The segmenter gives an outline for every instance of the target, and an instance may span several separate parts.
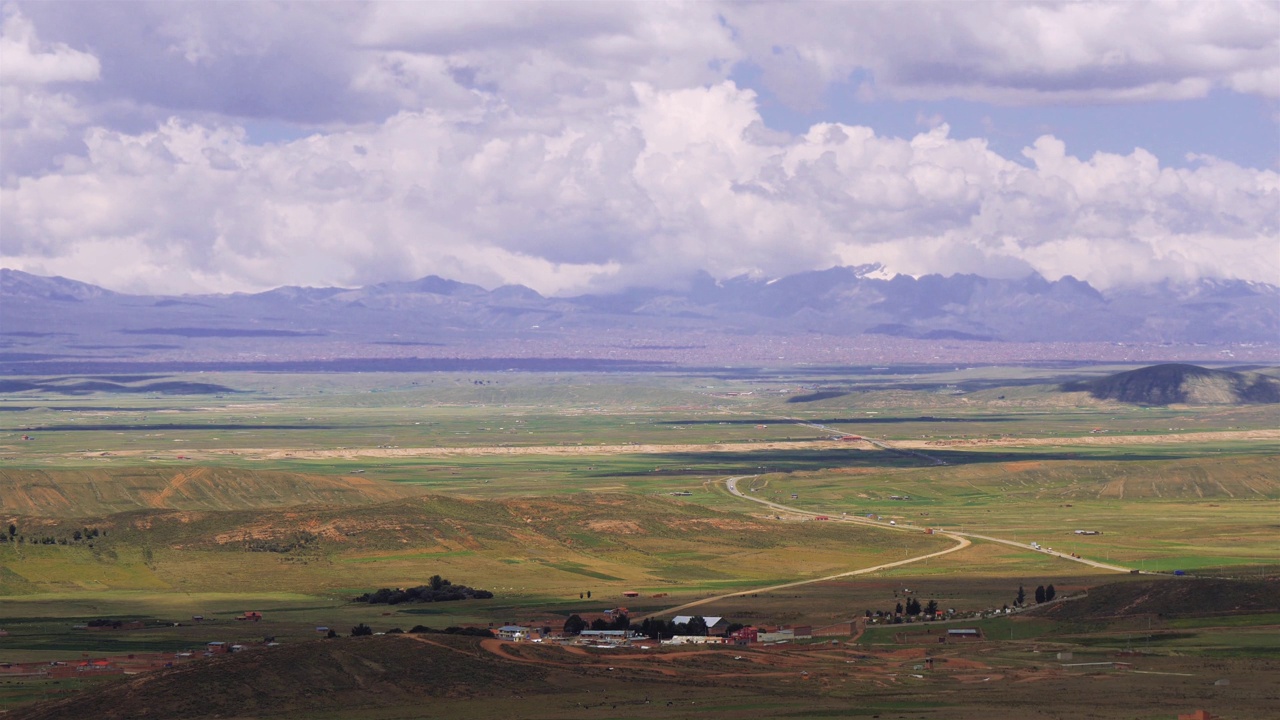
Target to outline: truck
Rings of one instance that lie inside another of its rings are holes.
[[[1030,545],[1031,549],[1040,550],[1042,549],[1040,545],[1036,542],[1031,542]]]

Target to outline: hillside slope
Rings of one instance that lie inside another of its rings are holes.
[[[521,691],[546,693],[554,689],[541,683],[547,672],[534,665],[504,661],[493,654],[479,651],[479,639],[432,635],[428,644],[405,635],[316,641],[254,650],[154,672],[73,696],[67,699],[18,710],[8,716],[17,720],[51,720],[63,718],[94,718],[98,720],[167,719],[288,716],[302,717],[329,711],[413,705],[429,700],[517,695]]]
[[[92,517],[139,510],[163,509],[180,510],[245,510],[311,505],[357,506],[373,504],[420,495],[423,491],[415,486],[372,480],[357,476],[328,476],[219,467],[188,466],[179,468],[146,467],[103,470],[83,469],[52,470],[0,469],[0,513],[46,517]]]
[[[901,534],[838,523],[791,523],[780,533],[776,523],[659,497],[612,494],[581,494],[566,498],[501,501],[470,500],[433,495],[366,506],[313,506],[266,510],[206,511],[147,510],[96,517],[42,518],[0,515],[0,526],[12,522],[24,543],[10,546],[0,584],[0,595],[44,592],[66,588],[201,592],[294,592],[312,594],[417,585],[434,573],[463,578],[474,587],[507,592],[523,590],[561,596],[589,589],[621,591],[633,587],[675,589],[697,584],[824,574],[899,558],[906,552],[942,549],[945,540],[921,534]],[[99,532],[85,540],[83,527]]]
[[[1138,582],[1114,583],[1091,589],[1087,597],[1050,605],[1036,614],[1064,621],[1085,621],[1146,614],[1185,616],[1280,612],[1280,580],[1245,581],[1192,578],[1181,578]]]
[[[1065,392],[1088,392],[1093,398],[1142,405],[1196,404],[1201,405],[1227,405],[1280,403],[1280,381],[1263,374],[1251,372],[1244,373],[1210,369],[1190,364],[1163,364],[1120,373],[1097,379],[1069,382],[1062,385],[1060,389]]]

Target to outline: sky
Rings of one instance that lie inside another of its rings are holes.
[[[1103,289],[1141,283],[1222,278],[1280,284],[1280,2],[632,2],[10,2],[0,4],[0,267],[74,278],[128,293],[251,292],[286,285],[350,287],[435,274],[488,287],[516,283],[559,296],[642,285],[678,287],[702,270],[722,279],[744,274],[768,278],[839,265],[881,264],[884,273],[1075,276]]]

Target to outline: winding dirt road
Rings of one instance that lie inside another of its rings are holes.
[[[822,515],[837,521],[854,523],[872,526],[887,530],[893,530],[909,532],[920,532],[919,528],[901,527],[861,517],[838,516],[799,509],[748,495],[737,489],[737,482],[742,479],[758,477],[753,475],[728,478],[725,483],[728,491],[736,497],[761,504],[779,511],[811,517]],[[967,547],[969,538],[988,541],[1027,550],[1033,551],[1098,568],[1118,572],[1131,573],[1130,568],[1074,556],[1006,539],[973,533],[935,528],[934,534],[965,541]],[[956,547],[939,554],[960,549]],[[930,556],[923,556],[911,560],[923,559]]]
[[[678,612],[709,603],[729,598],[764,592],[768,592],[871,573],[918,562],[948,554],[965,548],[971,545],[971,541],[958,535],[943,533],[950,539],[955,541],[956,545],[943,550],[902,560],[820,577],[756,588],[711,596],[645,615],[639,616],[638,620],[657,615],[663,615]],[[805,515],[818,515],[814,513],[747,496],[737,490],[736,482],[741,479],[754,476],[740,476],[726,479],[726,486],[731,494],[741,498],[761,503],[778,510]],[[887,529],[898,529],[891,526],[869,523]],[[856,522],[858,518],[842,518],[843,521]]]

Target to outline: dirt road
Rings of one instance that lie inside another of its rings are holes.
[[[813,517],[822,515],[838,521],[868,525],[883,529],[911,532],[920,532],[919,528],[898,526],[867,518],[834,515],[829,512],[818,512],[803,510],[744,494],[737,487],[738,480],[759,476],[740,476],[726,479],[726,487],[731,494],[737,497],[764,505],[778,511]],[[1130,568],[1074,556],[1002,538],[960,531],[934,529],[934,534],[965,541],[970,538],[988,541],[1037,552],[1097,568],[1118,572],[1131,572]],[[950,552],[961,548],[956,547],[945,552]]]
[[[955,546],[936,552],[917,556],[903,560],[849,571],[826,576],[727,593],[704,598],[638,617],[637,620],[642,620],[646,617],[675,613],[716,601],[755,593],[768,592],[877,572],[888,569],[918,562],[948,554],[968,547],[972,541],[958,535],[944,534],[956,542]],[[737,480],[752,476],[740,476],[726,479],[726,485],[730,493],[738,497],[760,503],[782,511],[804,515],[816,515],[816,514],[745,495],[736,488]],[[875,524],[878,528],[897,529],[890,526]],[[858,518],[845,518],[846,522],[858,522]]]

